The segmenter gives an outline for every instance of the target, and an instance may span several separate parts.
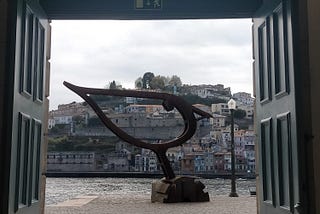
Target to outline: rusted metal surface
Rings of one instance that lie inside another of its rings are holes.
[[[84,99],[93,109],[106,127],[107,127],[117,136],[121,139],[135,146],[152,150],[156,154],[166,179],[169,180],[176,177],[168,159],[166,153],[169,148],[181,145],[191,138],[195,133],[197,126],[197,120],[212,117],[212,115],[197,108],[188,103],[183,99],[181,97],[166,93],[151,92],[147,91],[127,90],[103,89],[80,87],[64,81],[64,85]],[[163,101],[162,104],[165,110],[170,111],[176,108],[182,116],[184,121],[185,126],[181,135],[172,140],[155,144],[148,143],[129,135],[111,121],[103,112],[97,104],[89,95],[104,95],[109,96],[132,97],[143,98],[158,99]],[[198,114],[200,117],[196,119],[195,114]]]
[[[169,180],[165,179],[157,180],[153,181],[152,186],[151,202],[173,203],[184,202],[205,202],[209,201],[209,194],[203,191],[205,187],[203,183],[197,180],[196,181],[197,177],[187,176],[178,176],[173,179]]]

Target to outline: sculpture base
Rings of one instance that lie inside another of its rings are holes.
[[[238,197],[238,194],[235,192],[231,192],[229,195],[229,197]]]
[[[152,184],[152,189],[151,202],[171,203],[186,202],[205,202],[209,201],[209,194],[204,192],[203,189],[205,188],[204,184],[199,181],[194,180],[198,177],[184,176],[178,176],[178,177],[168,180],[164,178],[160,180],[154,181]]]

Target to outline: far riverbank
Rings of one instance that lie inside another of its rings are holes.
[[[160,173],[152,173],[130,172],[65,172],[53,171],[49,171],[44,174],[48,177],[53,177],[51,178],[57,177],[57,178],[61,177],[76,178],[95,178],[99,177],[104,178],[162,178],[164,174]],[[177,176],[194,176],[207,179],[214,179],[218,178],[227,179],[231,179],[231,173],[197,173],[193,174],[177,174]],[[240,173],[236,173],[236,177],[238,178],[245,179],[255,179],[255,174]]]

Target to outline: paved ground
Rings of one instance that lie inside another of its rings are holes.
[[[91,195],[93,196],[80,196],[71,200],[54,205],[50,205],[46,207],[45,214],[170,214],[221,214],[256,214],[256,198],[249,196],[241,196],[237,198],[232,198],[225,196],[211,196],[210,202],[194,203],[179,203],[173,204],[151,203],[150,199],[150,195],[138,195],[134,197],[123,195],[97,196]]]

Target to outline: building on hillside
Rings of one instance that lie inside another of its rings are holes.
[[[76,172],[87,171],[94,171],[96,170],[95,163],[95,153],[93,152],[48,152],[47,155],[47,171],[71,172],[78,171]]]
[[[135,162],[134,160],[135,165],[134,170],[138,172],[144,171],[143,170],[143,160],[142,160],[143,158],[141,154],[137,154],[136,156],[135,154]]]
[[[225,131],[230,133],[231,131],[231,125],[229,125],[225,127],[224,130]],[[239,125],[238,124],[234,124],[234,132],[238,131],[239,129]]]
[[[108,154],[104,153],[95,153],[95,166],[97,171],[105,171],[105,168],[107,168],[108,158]]]
[[[251,95],[250,93],[243,92],[239,92],[234,94],[233,93],[233,97],[239,105],[253,106],[255,100]]]
[[[53,117],[57,116],[66,115],[72,116],[81,115],[88,112],[88,111],[92,111],[90,107],[87,104],[83,103],[71,102],[73,103],[66,104],[62,104],[58,105],[58,108],[59,109],[50,111],[50,115],[54,116]]]
[[[129,171],[130,166],[129,161],[130,161],[128,157],[131,156],[126,152],[112,152],[107,154],[107,163],[105,163],[103,168],[107,171],[120,172],[125,172]]]
[[[124,152],[128,154],[129,153],[130,153],[134,152],[135,146],[128,143],[124,141],[120,140],[119,141],[115,143],[115,151],[118,152]]]
[[[245,105],[239,104],[241,105],[237,105],[237,108],[245,111],[246,113],[245,119],[249,119],[253,120],[254,114],[254,109],[253,105]]]
[[[197,173],[204,173],[206,171],[205,162],[205,158],[203,153],[195,153],[194,156],[194,172]]]
[[[146,113],[146,107],[147,106],[143,105],[131,104],[133,105],[129,105],[125,107],[125,113]]]
[[[72,122],[72,116],[68,115],[62,115],[60,116],[54,116],[53,118],[54,122],[49,122],[52,124],[54,124],[54,126],[60,124],[71,124]]]
[[[159,172],[160,168],[158,162],[156,154],[150,150],[142,149],[142,150],[141,154],[139,154],[135,155],[135,171],[140,172]]]
[[[254,131],[247,131],[245,134],[245,145],[244,156],[247,162],[247,171],[250,173],[254,173],[256,168],[255,155],[255,135]]]
[[[130,127],[131,125],[131,121],[132,115],[128,114],[110,114],[112,115],[108,115],[108,117],[116,126],[121,127]]]
[[[145,113],[150,114],[156,112],[161,112],[165,111],[162,105],[144,105],[132,104],[125,107],[125,112],[128,113]]]
[[[214,152],[210,151],[209,151],[202,153],[204,154],[205,168],[205,172],[215,172],[215,161]]]
[[[194,153],[194,172],[197,173],[205,173],[214,172],[215,170],[215,162],[214,153],[212,152],[196,152],[198,153]]]
[[[225,152],[223,156],[224,160],[224,171],[231,171],[231,152]]]
[[[171,167],[172,167],[174,171],[179,172],[181,171],[181,160],[182,160],[184,156],[183,148],[184,147],[181,146],[177,147],[169,148],[166,154],[169,161],[170,161]]]
[[[88,120],[93,111],[92,110],[89,106],[84,103],[81,103],[73,102],[71,103],[58,105],[58,109],[57,110],[53,110],[49,112],[49,120],[48,118],[49,124],[49,130],[53,127],[58,124],[70,124],[75,120],[81,120],[83,124],[88,124]]]
[[[185,154],[181,161],[181,172],[184,173],[188,174],[193,173],[194,173],[195,167],[194,158],[194,154],[192,153],[188,153],[190,154]]]
[[[148,170],[146,171],[151,172],[157,172],[159,171],[158,167],[158,163],[157,156],[155,155],[151,155],[149,156],[148,165]]]
[[[243,172],[241,173],[247,172],[247,163],[244,157],[245,156],[241,156],[235,155],[235,171],[238,172]]]
[[[245,146],[246,140],[245,135],[246,131],[244,130],[237,130],[239,131],[235,131],[234,134],[235,151],[235,155],[241,157],[245,156],[244,155]]]
[[[219,129],[220,131],[222,127],[225,127],[226,116],[225,116],[218,114],[213,113],[212,115],[214,116],[211,118],[210,119],[210,124],[212,125],[212,129],[215,130],[219,131]]]
[[[245,158],[248,172],[251,173],[255,172],[256,167],[255,158],[255,147],[254,142],[247,142],[245,143],[244,158]]]
[[[217,152],[215,153],[214,154],[214,166],[215,172],[225,172],[225,153],[221,152]]]
[[[228,107],[227,103],[219,103],[217,104],[212,104],[211,109],[212,107],[212,112],[220,115],[229,115],[230,113],[230,111]]]
[[[225,100],[229,100],[231,96],[231,91],[230,87],[224,88],[224,85],[220,84],[216,84],[218,85],[199,85],[194,88],[191,92],[193,94],[197,95],[202,98],[217,98]]]
[[[126,103],[129,104],[136,104],[138,101],[139,100],[135,97],[126,97],[125,100]]]
[[[48,129],[50,129],[54,127],[55,125],[55,121],[53,117],[54,116],[49,115],[48,122]]]

